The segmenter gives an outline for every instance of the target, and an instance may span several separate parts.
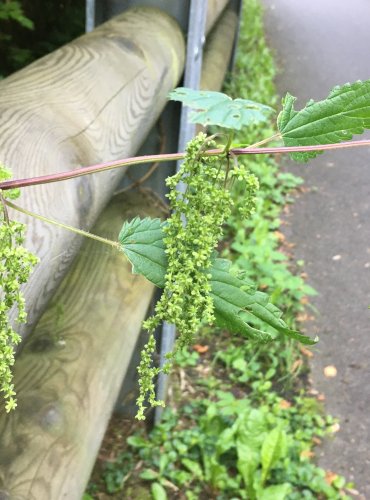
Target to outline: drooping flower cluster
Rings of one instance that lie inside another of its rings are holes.
[[[233,203],[230,192],[227,188],[228,180],[233,178],[245,185],[244,195],[240,201],[239,211],[248,218],[253,212],[258,181],[243,165],[235,165],[230,172],[224,155],[211,156],[203,153],[216,145],[205,134],[201,133],[188,144],[185,158],[178,173],[167,179],[166,183],[170,190],[168,195],[171,211],[171,215],[164,228],[164,241],[168,262],[163,293],[155,308],[155,314],[142,325],[149,331],[149,340],[142,352],[141,361],[138,368],[140,392],[137,402],[138,408],[137,419],[144,419],[145,403],[146,398],[152,407],[165,404],[156,400],[154,379],[161,372],[167,373],[171,368],[173,359],[177,350],[192,344],[195,335],[202,323],[212,324],[214,320],[214,309],[211,295],[210,270],[214,253],[222,234],[222,226],[230,215]],[[173,352],[167,354],[167,363],[161,368],[153,367],[152,358],[156,351],[154,332],[157,326],[164,321],[175,325],[178,336]]]
[[[156,305],[155,314],[144,323],[144,327],[150,332],[150,340],[143,352],[142,359],[138,369],[140,376],[140,395],[137,402],[139,406],[138,419],[143,417],[143,404],[147,394],[149,398],[149,403],[154,406],[163,403],[155,401],[153,378],[160,370],[149,365],[149,345],[155,352],[155,344],[153,334],[156,327],[163,321],[174,324],[178,332],[178,337],[175,350],[191,344],[195,334],[203,321],[210,324],[214,321],[213,304],[210,294],[209,270],[212,264],[212,255],[222,234],[222,225],[230,213],[232,202],[229,191],[225,189],[225,171],[222,167],[222,161],[219,156],[207,156],[203,154],[205,148],[215,146],[207,138],[205,134],[201,133],[189,143],[186,152],[186,157],[178,173],[167,179],[166,183],[170,190],[168,196],[172,213],[166,224],[164,241],[168,260],[165,287],[161,298]],[[169,370],[174,353],[170,353],[168,357],[169,361],[164,367],[165,371]]]
[[[12,367],[14,363],[14,347],[20,342],[21,338],[15,331],[9,321],[9,311],[16,307],[17,311],[15,322],[26,323],[25,301],[21,289],[21,285],[27,282],[33,267],[37,262],[37,258],[23,246],[24,240],[25,226],[20,223],[8,220],[6,216],[6,208],[4,204],[0,209],[0,327],[0,391],[6,402],[5,408],[8,412],[16,407],[15,393],[13,382]],[[10,177],[10,173],[0,165],[0,176],[2,180]],[[15,189],[7,193],[12,200],[20,194]]]
[[[155,325],[164,320],[175,325],[179,333],[178,348],[190,344],[203,319],[207,323],[213,323],[213,305],[210,295],[209,270],[212,264],[212,254],[222,234],[222,224],[229,215],[232,202],[229,191],[224,188],[225,174],[219,157],[202,156],[202,147],[206,144],[206,137],[202,132],[188,144],[186,158],[177,174],[167,179],[166,183],[170,190],[168,196],[172,213],[164,229],[166,235],[164,239],[168,261],[165,289],[161,298],[156,307],[156,315],[145,324],[151,331]],[[184,189],[180,193],[177,189],[181,182]]]

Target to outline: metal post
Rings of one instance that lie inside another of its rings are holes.
[[[231,5],[235,11],[237,13],[239,22],[238,21],[237,31],[234,40],[233,48],[229,66],[229,71],[232,72],[234,68],[236,60],[236,50],[238,45],[240,32],[240,25],[242,16],[243,4],[243,0],[232,0]]]
[[[187,49],[184,77],[184,86],[193,89],[199,89],[202,65],[203,47],[205,40],[205,30],[208,0],[191,0],[190,7],[188,28]],[[180,130],[178,148],[179,151],[184,151],[187,143],[192,139],[195,134],[195,124],[189,123],[188,116],[189,111],[187,107],[182,107],[180,122]],[[166,361],[165,355],[172,350],[175,342],[176,331],[174,325],[165,322],[162,327],[160,361],[162,367]],[[168,376],[164,374],[160,374],[158,378],[157,389],[157,395],[158,399],[165,399],[168,385]],[[156,407],[154,419],[155,423],[159,422],[163,411],[162,407]],[[185,187],[179,184],[178,189],[183,192]],[[177,171],[181,164],[177,163]]]
[[[93,30],[95,26],[95,0],[86,0],[85,9],[86,14],[85,25],[85,32],[89,32]]]

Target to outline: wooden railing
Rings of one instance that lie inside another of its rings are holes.
[[[82,245],[79,236],[32,219],[22,218],[28,225],[27,246],[42,259],[25,291],[29,312],[29,322],[22,332],[25,338],[15,366],[15,382],[18,398],[18,408],[8,416],[0,409],[0,500],[80,500],[86,484],[139,334],[153,291],[152,285],[142,278],[131,274],[130,266],[119,252],[89,240]],[[0,161],[12,168],[16,178],[40,175],[134,155],[163,108],[169,91],[177,85],[182,73],[184,61],[184,37],[176,23],[164,13],[154,9],[143,8],[131,10],[0,82]],[[158,215],[155,205],[144,196],[126,194],[114,198],[102,213],[124,172],[116,170],[60,183],[23,189],[20,205],[68,224],[87,229],[98,234],[115,240],[124,220],[139,215]],[[236,22],[236,15],[227,10],[214,28],[205,51],[203,86],[219,90],[231,51]],[[227,1],[211,3],[212,25]],[[12,218],[21,219],[19,213],[11,213]]]

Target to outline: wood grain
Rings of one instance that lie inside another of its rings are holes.
[[[206,24],[205,29],[207,35],[213,27],[215,23],[229,2],[229,0],[208,0],[207,5],[207,13]]]
[[[203,54],[203,62],[200,87],[203,90],[208,90],[219,91],[222,87],[229,64],[234,42],[238,20],[236,13],[231,8],[227,8],[218,20],[207,38]]]
[[[141,276],[131,275],[131,268],[123,254],[93,240],[86,240],[78,256],[33,333],[27,337],[15,367],[15,381],[18,397],[18,408],[7,416],[2,408],[0,412],[0,500],[80,500],[90,474],[102,438],[139,333],[141,324],[149,304],[153,286]],[[144,198],[135,192],[134,196],[127,194],[112,201],[97,222],[94,232],[108,238],[116,238],[124,220],[135,215],[157,215],[155,208],[148,209]]]
[[[166,103],[168,92],[177,84],[182,72],[184,61],[184,45],[183,36],[176,22],[160,10],[149,8],[136,8],[118,16],[94,31],[61,48],[0,82],[0,162],[13,169],[13,178],[28,177],[76,168],[85,165],[122,158],[134,155]],[[54,184],[23,189],[19,204],[28,209],[83,229],[89,229],[109,199],[123,174],[122,169]],[[55,289],[62,279],[81,243],[80,238],[68,232],[16,213],[11,213],[12,218],[28,223],[27,247],[39,256],[40,262],[24,290],[28,311],[28,324],[20,329],[23,337],[29,332],[40,316]]]

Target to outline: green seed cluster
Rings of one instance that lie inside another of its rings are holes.
[[[16,323],[26,323],[25,301],[20,289],[22,284],[27,282],[33,267],[37,262],[37,258],[23,247],[25,229],[25,225],[12,221],[8,221],[6,215],[6,209],[3,205],[0,217],[0,295],[1,299],[0,306],[0,391],[4,396],[6,412],[10,411],[16,407],[16,403],[12,372],[12,367],[14,363],[14,347],[20,342],[21,338],[14,330],[9,321],[9,313],[12,308],[17,308]],[[10,178],[9,172],[0,166],[0,179]],[[19,195],[15,190],[8,195],[13,199]]]
[[[243,196],[235,203],[235,208],[240,216],[241,216],[245,219],[249,219],[253,214],[255,210],[256,205],[257,193],[259,189],[259,182],[256,176],[250,172],[250,170],[242,163],[237,164],[230,173],[230,178],[234,180],[239,181],[242,185],[243,192]]]
[[[163,321],[174,324],[178,332],[178,337],[175,350],[191,344],[202,322],[214,323],[213,304],[210,294],[211,289],[209,272],[212,264],[212,255],[222,234],[222,225],[230,213],[232,204],[230,193],[225,189],[226,175],[219,157],[202,155],[203,150],[214,146],[207,138],[205,134],[201,133],[189,143],[186,152],[186,157],[178,173],[167,179],[166,183],[170,190],[168,196],[172,213],[166,224],[164,241],[168,258],[168,264],[164,291],[156,306],[155,315],[147,320],[143,325],[151,334],[149,342],[143,352],[139,368],[140,380],[140,394],[137,402],[139,409],[137,418],[143,419],[144,403],[148,395],[150,404],[163,405],[162,401],[155,402],[155,395],[153,379],[161,370],[151,366],[151,358],[148,354],[150,345],[152,355],[155,351],[153,331]],[[171,367],[174,352],[167,355],[168,361],[162,370],[167,372]],[[180,192],[176,189],[181,182],[185,189]]]
[[[154,381],[156,377],[161,371],[161,369],[153,366],[153,357],[156,352],[156,341],[153,333],[151,332],[147,343],[141,352],[141,360],[138,368],[140,393],[137,400],[138,410],[136,416],[137,420],[145,420],[144,412],[146,411],[145,401],[147,398],[150,407],[164,406],[164,402],[156,399],[155,385]]]

